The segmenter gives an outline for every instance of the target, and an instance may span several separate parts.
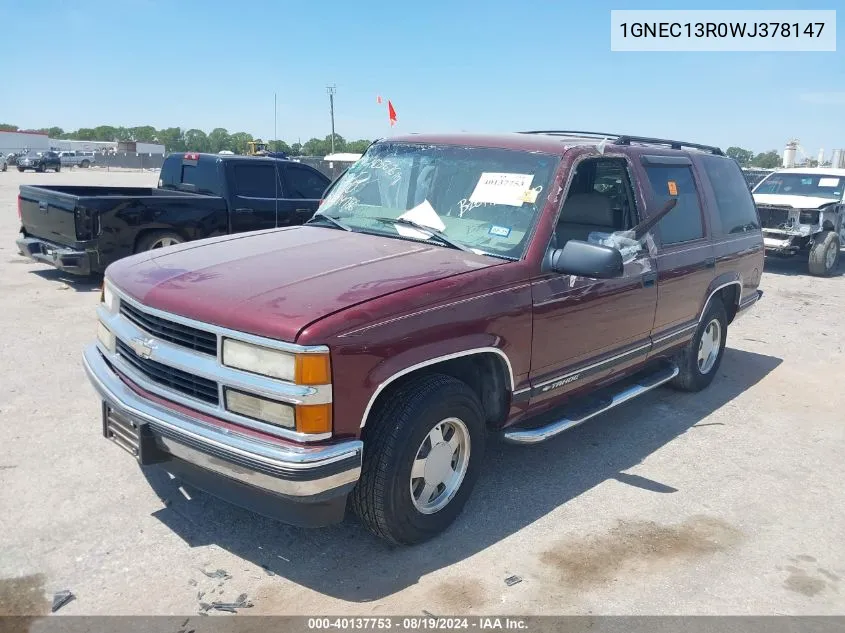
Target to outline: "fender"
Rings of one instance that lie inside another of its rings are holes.
[[[734,285],[738,286],[738,289],[735,307],[738,309],[741,300],[743,288],[743,281],[739,272],[735,271],[731,271],[718,276],[711,282],[708,288],[708,293],[706,298],[701,306],[698,318],[699,324],[704,317],[704,313],[710,301],[715,293],[729,286]]]
[[[366,382],[371,385],[377,385],[368,402],[361,419],[360,428],[364,428],[371,410],[379,395],[394,381],[416,370],[445,361],[462,357],[486,353],[497,354],[505,363],[511,393],[515,387],[515,378],[511,362],[508,356],[497,344],[501,344],[501,338],[487,334],[480,334],[455,339],[451,339],[421,346],[387,359],[375,367],[368,377]]]

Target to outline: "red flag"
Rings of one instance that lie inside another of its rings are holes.
[[[379,94],[379,96],[377,96],[377,104],[382,104],[382,98]]]
[[[397,116],[394,108],[390,100],[388,100],[388,109],[390,124],[392,126],[396,124],[397,120]]]

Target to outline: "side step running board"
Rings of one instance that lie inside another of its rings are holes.
[[[637,397],[675,378],[679,373],[679,367],[674,363],[670,365],[665,365],[656,371],[645,376],[632,385],[627,387],[605,399],[596,407],[572,416],[567,416],[543,426],[534,428],[515,428],[504,432],[503,437],[505,441],[515,444],[535,444],[549,439],[596,416]]]

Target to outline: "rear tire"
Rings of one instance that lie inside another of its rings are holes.
[[[808,267],[810,274],[816,276],[830,276],[835,272],[839,264],[841,243],[838,235],[832,231],[826,231],[819,234],[809,254]]]
[[[668,384],[679,390],[691,392],[701,391],[711,383],[720,366],[726,342],[727,326],[727,314],[721,299],[714,297],[710,302],[693,337],[687,345],[678,355],[676,360],[681,372]]]
[[[54,171],[57,173],[59,173],[61,169],[61,167],[60,165],[56,165]]]
[[[483,460],[486,432],[482,405],[474,391],[461,381],[441,373],[411,379],[387,397],[367,423],[364,456],[361,477],[350,497],[352,510],[371,532],[392,543],[409,545],[423,542],[445,530],[460,514],[478,477]]]
[[[90,167],[90,162],[87,160],[83,160],[80,165],[82,168],[86,168],[86,169]]]
[[[168,231],[154,231],[143,236],[138,242],[135,252],[138,253],[159,248],[162,248],[178,244],[183,243],[184,239],[176,233]]]

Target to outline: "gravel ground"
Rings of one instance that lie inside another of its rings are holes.
[[[77,596],[61,614],[196,614],[201,601],[232,600],[244,592],[254,604],[250,614],[600,614],[840,614],[845,612],[845,450],[842,342],[837,333],[845,303],[845,277],[811,278],[799,262],[770,262],[763,280],[764,300],[730,329],[726,354],[718,377],[707,391],[693,396],[661,389],[533,449],[495,445],[466,512],[444,536],[416,548],[390,548],[352,521],[319,532],[295,529],[254,516],[194,490],[181,491],[166,475],[143,473],[124,452],[102,439],[99,404],[80,367],[81,349],[94,338],[98,283],[71,279],[17,255],[16,194],[20,183],[62,183],[155,186],[157,173],[80,171],[42,174],[0,173],[0,314],[3,396],[0,400],[0,613],[46,613],[54,591],[69,589]],[[510,586],[504,580],[515,574],[523,580]]]

